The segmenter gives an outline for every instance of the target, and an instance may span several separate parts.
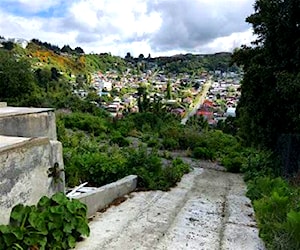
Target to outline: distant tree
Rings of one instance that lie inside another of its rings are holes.
[[[61,50],[61,52],[65,53],[72,54],[73,52],[72,48],[68,45],[64,45]]]
[[[41,46],[47,49],[51,50],[56,53],[59,53],[61,51],[59,47],[57,45],[53,45],[49,43],[40,41],[41,40],[36,39],[32,39],[31,42],[36,44],[37,45]]]
[[[141,87],[138,87],[137,92],[138,90],[137,96],[138,94],[138,104],[139,112],[146,112],[149,108],[149,101],[147,97],[147,88],[143,86],[139,86]]]
[[[171,95],[172,91],[171,80],[169,79],[167,83],[167,88],[166,92],[167,90],[166,97],[169,101],[172,97],[172,93]]]
[[[35,71],[35,75],[37,80],[38,85],[46,92],[48,92],[49,88],[49,83],[52,79],[52,74],[50,70],[46,68],[42,69],[41,70],[40,68]]]
[[[51,79],[57,81],[59,79],[60,75],[60,74],[56,68],[54,67],[52,67],[51,70]]]
[[[138,58],[138,62],[139,61],[145,60],[143,59],[145,58],[143,54],[140,54]]]
[[[125,57],[125,59],[128,59],[126,60],[131,59],[132,59],[131,53],[129,52],[128,51]]]
[[[80,47],[77,47],[73,50],[78,54],[84,54],[84,50]]]
[[[30,63],[26,60],[21,58],[17,58],[12,54],[4,50],[0,50],[0,99],[4,101],[8,101],[17,102],[22,101],[29,98],[37,90],[37,86],[35,82],[34,74],[32,72]]]
[[[10,41],[6,41],[8,42],[3,42],[2,44],[4,49],[8,50],[12,50],[14,47],[14,43]]]

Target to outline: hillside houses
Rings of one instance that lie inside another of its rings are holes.
[[[170,74],[166,75],[162,72],[154,72],[148,69],[145,73],[133,74],[130,69],[121,74],[114,71],[110,71],[103,73],[99,72],[92,74],[92,85],[99,97],[106,97],[104,102],[98,106],[106,107],[106,110],[110,112],[113,117],[121,117],[122,114],[126,114],[132,112],[138,112],[139,87],[145,88],[146,94],[143,98],[147,98],[149,103],[159,101],[170,112],[183,117],[192,105],[202,88],[201,86],[209,79],[210,74],[204,74],[192,77],[188,74]],[[239,81],[235,75],[234,78],[226,79],[221,76],[213,77],[217,78],[211,85],[206,97],[206,100],[196,113],[196,115],[202,115],[208,120],[209,124],[215,124],[220,120],[225,119],[227,115],[234,116],[233,112],[236,106],[240,96],[240,86]],[[171,98],[167,100],[167,91],[170,91]],[[82,97],[84,93],[80,93]]]
[[[223,120],[230,116],[235,118],[236,114],[235,112],[241,94],[240,89],[240,85],[239,80],[223,80],[222,78],[217,81],[213,82],[207,94],[206,99],[197,112],[196,115],[202,115],[207,120],[209,124],[216,124],[219,120]]]

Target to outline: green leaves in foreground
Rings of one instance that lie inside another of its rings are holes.
[[[64,193],[57,193],[50,198],[45,196],[41,198],[36,206],[25,206],[21,204],[17,205],[12,209],[10,219],[9,225],[0,225],[0,249],[67,249],[74,248],[81,236],[89,236],[90,232],[86,215],[87,209],[86,205],[75,199],[69,200]]]

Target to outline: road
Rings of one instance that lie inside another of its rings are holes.
[[[203,103],[208,92],[210,87],[211,87],[212,83],[211,79],[208,79],[203,85],[201,90],[196,99],[198,100],[194,103],[193,104],[193,108],[188,112],[187,112],[186,116],[182,119],[181,124],[185,125],[189,118],[196,114],[196,113],[198,109]]]
[[[112,206],[103,213],[98,213],[90,223],[91,236],[78,243],[76,250],[135,250],[175,250],[192,249],[199,250],[203,249],[212,250],[261,250],[265,249],[261,240],[258,236],[258,232],[254,218],[254,212],[249,199],[245,197],[246,188],[241,175],[224,172],[213,163],[194,163],[194,168],[192,172],[184,176],[179,184],[168,192],[157,191],[143,192],[132,192],[125,201],[117,206]]]

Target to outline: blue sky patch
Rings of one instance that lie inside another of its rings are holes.
[[[24,17],[28,18],[29,17],[38,17],[43,18],[60,17],[64,16],[67,11],[67,9],[68,5],[66,3],[62,3],[59,5],[50,7],[47,9],[42,10],[38,11],[38,10],[29,9],[29,6],[18,2],[16,1],[1,1],[0,4],[0,9],[4,12],[12,14],[16,16]]]

